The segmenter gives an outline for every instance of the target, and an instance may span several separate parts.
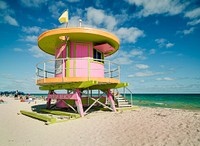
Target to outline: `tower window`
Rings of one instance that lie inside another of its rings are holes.
[[[98,51],[95,49],[93,49],[93,57],[95,61],[103,62],[102,61],[102,59],[101,61],[102,57],[102,53]]]

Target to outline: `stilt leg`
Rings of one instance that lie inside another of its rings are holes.
[[[84,116],[83,107],[82,103],[81,98],[80,90],[78,89],[76,89],[76,93],[77,97],[76,95],[77,99],[75,101],[77,108],[78,112],[81,116],[82,118]]]
[[[108,99],[109,101],[110,99],[111,107],[112,108],[114,112],[116,112],[115,103],[112,96],[110,89],[108,89],[108,95],[107,93]]]
[[[51,102],[51,98],[47,98],[47,103],[46,108],[49,109],[50,109]]]

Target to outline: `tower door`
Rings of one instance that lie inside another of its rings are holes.
[[[88,77],[89,73],[88,66],[89,66],[88,57],[89,57],[91,53],[90,52],[90,45],[92,44],[88,43],[81,43],[71,42],[70,47],[70,57],[71,59],[68,65],[69,67],[70,65],[70,70],[68,74],[67,75],[67,76],[74,77]]]
[[[75,52],[76,56],[75,64],[76,68],[75,66],[76,72],[76,77],[88,77],[88,54],[89,50],[88,45],[89,44],[79,43],[77,44],[76,45],[76,54]]]

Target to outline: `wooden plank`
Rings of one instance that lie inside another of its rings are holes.
[[[96,81],[87,81],[83,82],[74,82],[70,83],[58,84],[47,85],[39,87],[40,90],[51,90],[66,89],[71,89],[80,88],[78,89],[83,88],[87,88],[94,85],[98,84],[98,82]]]
[[[61,83],[59,84],[73,83],[80,82],[93,81],[97,81],[99,83],[119,83],[121,82],[117,79],[113,78],[109,78],[89,77],[91,78],[85,77],[70,77],[60,78],[56,77],[54,78],[50,78],[38,79],[36,82],[37,85],[42,85],[40,86],[48,85],[57,84]]]
[[[36,119],[51,123],[55,123],[56,122],[56,118],[54,118],[44,115],[39,114],[34,112],[30,112],[22,110],[19,112],[22,113],[22,114]]]
[[[89,88],[90,89],[94,89],[105,90],[110,89],[119,88],[123,87],[128,86],[128,83],[124,82],[126,83],[114,83],[102,84],[98,85],[100,84],[96,85],[95,85]]]
[[[71,118],[80,118],[80,115],[78,114],[66,112],[53,110],[42,109],[39,111],[46,113],[57,115],[68,116]]]

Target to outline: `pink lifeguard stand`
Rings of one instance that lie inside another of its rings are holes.
[[[62,108],[69,107],[78,112],[83,117],[92,106],[97,106],[101,105],[110,109],[113,111],[116,111],[115,104],[113,97],[111,93],[111,89],[121,88],[128,86],[128,83],[124,83],[120,82],[120,66],[117,64],[110,61],[105,60],[106,57],[111,55],[115,53],[119,48],[120,42],[118,38],[111,33],[106,32],[98,29],[77,27],[75,28],[61,28],[49,30],[41,34],[38,38],[38,45],[41,50],[51,55],[55,56],[55,60],[50,60],[38,63],[36,69],[37,67],[37,79],[36,84],[40,86],[39,89],[42,90],[48,90],[49,92],[47,99],[47,108],[51,108],[51,99],[57,99],[56,106]],[[66,94],[56,94],[54,90],[66,90]],[[83,106],[87,108],[84,112]]]

